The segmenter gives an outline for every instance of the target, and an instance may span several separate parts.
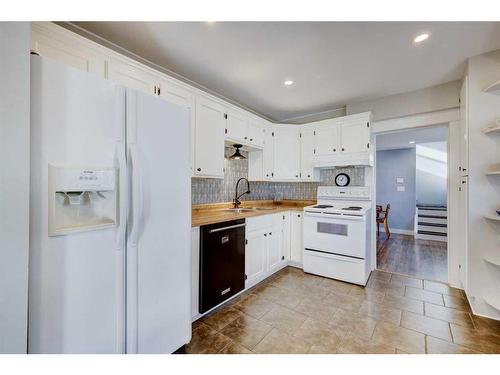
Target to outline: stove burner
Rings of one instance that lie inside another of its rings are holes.
[[[328,208],[333,208],[333,206],[332,205],[328,205],[322,204],[323,205],[317,205],[312,207],[315,208],[321,208],[319,209]]]
[[[347,210],[358,211],[362,210],[362,207],[356,206],[352,206],[348,207],[342,208],[342,210]]]

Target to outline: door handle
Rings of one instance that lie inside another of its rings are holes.
[[[132,227],[130,235],[130,240],[132,244],[137,244],[138,239],[139,235],[139,227],[140,221],[142,217],[142,180],[140,174],[139,157],[137,147],[136,145],[130,145],[130,159],[132,167],[132,171],[131,175],[132,179],[132,215],[133,213]]]
[[[210,234],[222,231],[246,226],[246,223],[241,223],[243,224],[238,224],[224,227],[220,228],[213,229],[209,230],[209,234]]]

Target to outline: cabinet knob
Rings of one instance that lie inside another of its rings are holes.
[[[272,232],[269,232],[269,235],[272,235]]]
[[[269,177],[269,174],[266,174],[266,177]]]
[[[265,233],[264,236],[267,237],[267,233]]]
[[[345,149],[343,148],[340,150],[345,151]]]
[[[247,138],[245,135],[244,139],[246,140]]]
[[[296,175],[296,179],[297,178],[300,176]]]
[[[251,139],[250,137],[250,141],[253,141],[252,137]]]
[[[300,214],[297,215],[300,219],[301,215]]]
[[[333,152],[336,152],[336,149],[334,147]]]
[[[308,178],[310,178],[310,175],[307,175]]]
[[[197,168],[197,171],[201,171],[201,168]]]

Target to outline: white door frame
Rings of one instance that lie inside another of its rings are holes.
[[[376,150],[376,136],[378,135],[417,128],[421,128],[439,125],[446,125],[448,128],[448,161],[447,166],[448,170],[447,183],[448,227],[447,255],[448,259],[448,281],[451,286],[460,287],[460,282],[458,272],[458,263],[456,251],[458,247],[454,245],[454,240],[459,238],[457,231],[459,229],[455,218],[458,213],[458,196],[453,190],[453,182],[457,176],[457,167],[459,164],[459,133],[458,128],[459,112],[458,108],[444,110],[428,113],[407,116],[391,119],[377,121],[373,122],[372,129],[374,148]],[[373,187],[372,197],[376,200],[376,151],[374,158],[374,169],[372,185]],[[372,249],[372,268],[376,270],[377,246],[375,240]]]

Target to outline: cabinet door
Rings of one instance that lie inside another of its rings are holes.
[[[195,176],[201,176],[219,178],[224,178],[224,131],[225,125],[224,112],[221,106],[216,103],[206,99],[198,97],[196,101],[195,138]]]
[[[248,137],[247,132],[248,122],[246,118],[241,114],[232,111],[228,111],[226,115],[227,115],[226,124],[226,133],[225,138],[232,141],[242,143],[248,143]]]
[[[250,121],[248,127],[248,138],[249,136],[248,142],[249,144],[260,148],[264,147],[264,131],[263,126],[254,121]]]
[[[245,271],[246,277],[245,288],[252,286],[261,281],[265,277],[267,269],[267,231],[257,230],[259,231],[247,232],[246,235],[245,260]]]
[[[290,212],[285,212],[282,214],[283,224],[282,222],[283,232],[283,252],[284,260],[288,261],[289,259],[290,261],[290,250],[291,248],[290,244],[291,234],[291,225]]]
[[[47,34],[47,30],[33,23],[31,35],[31,50],[37,53],[41,56],[63,63],[67,65],[105,78],[105,57],[91,49],[86,47],[85,43],[79,40],[69,33],[65,35],[53,34]]]
[[[302,212],[292,212],[291,215],[291,261],[299,263],[302,263],[303,248],[302,229]]]
[[[366,120],[356,120],[356,121],[341,123],[341,149],[342,153],[353,152],[364,152],[368,151],[369,147],[369,129],[368,124]]]
[[[338,124],[332,124],[330,125],[326,125],[318,126],[315,130],[315,148],[317,156],[331,155],[336,154],[340,152],[340,128]]]
[[[267,234],[267,243],[268,265],[268,272],[273,273],[280,269],[284,261],[283,248],[283,229],[282,225],[278,225],[270,228]]]
[[[300,176],[302,180],[313,180],[313,171],[314,173],[313,165],[314,149],[315,143],[314,145],[315,138],[313,129],[304,129],[301,131],[300,144],[300,148],[301,152],[300,163],[301,166],[300,171]]]
[[[109,79],[126,87],[134,89],[139,91],[156,95],[156,89],[158,84],[159,78],[142,68],[118,59],[112,58],[108,63],[108,79]]]
[[[194,173],[194,159],[195,137],[194,139],[195,131],[195,96],[189,91],[164,80],[159,80],[160,93],[160,97],[166,100],[189,109],[190,117],[190,128],[191,150],[191,169]]]
[[[274,131],[271,129],[265,129],[265,143],[263,153],[263,168],[264,176],[263,176],[265,180],[270,180],[274,179]]]
[[[299,166],[300,154],[299,131],[292,125],[286,128],[275,128],[274,133],[274,177],[278,180],[295,180],[299,179]]]

